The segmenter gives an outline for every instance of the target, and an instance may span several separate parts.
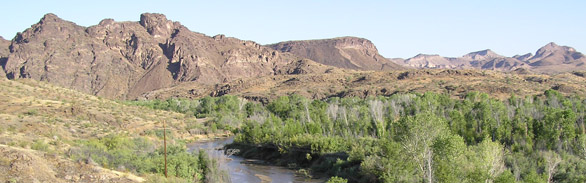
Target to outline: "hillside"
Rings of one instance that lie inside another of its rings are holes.
[[[146,93],[142,98],[149,99],[157,98],[162,99],[173,97],[196,98],[210,95],[217,96],[228,94],[235,95],[265,103],[280,96],[292,94],[298,94],[313,99],[324,99],[330,97],[363,97],[382,95],[387,96],[397,93],[409,93],[414,92],[419,93],[430,92],[447,93],[454,97],[464,97],[468,92],[475,91],[487,93],[494,97],[504,99],[509,97],[513,94],[520,96],[540,95],[547,89],[555,89],[565,95],[573,95],[586,96],[586,79],[582,72],[568,73],[553,75],[549,75],[525,73],[506,73],[495,71],[465,70],[428,69],[424,70],[392,71],[386,72],[352,72],[296,75],[281,75],[239,80],[232,82],[211,87],[196,87],[188,82],[178,86]]]
[[[0,182],[7,182],[13,181],[22,182],[131,182],[144,181],[144,177],[138,177],[123,168],[121,172],[105,169],[89,160],[74,161],[73,155],[78,151],[81,142],[104,137],[114,134],[125,136],[145,138],[159,147],[161,142],[153,133],[162,129],[162,121],[166,121],[172,136],[179,140],[193,140],[199,138],[204,138],[208,136],[190,132],[206,132],[203,120],[177,113],[150,109],[145,107],[129,106],[113,101],[67,89],[56,87],[50,84],[27,79],[14,81],[0,78]]]
[[[582,53],[578,52],[573,48],[565,46],[560,46],[552,42],[544,46],[537,51],[534,56],[527,60],[534,70],[545,72],[558,72],[580,70],[586,70],[586,57]]]
[[[314,40],[290,41],[273,44],[267,46],[279,51],[294,54],[301,57],[310,59],[322,64],[341,68],[357,70],[395,70],[403,68],[380,55],[375,45],[370,41],[366,39],[353,37],[340,37],[338,38]]]

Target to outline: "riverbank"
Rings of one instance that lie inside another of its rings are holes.
[[[227,138],[219,138],[211,140],[194,142],[195,143],[188,144],[189,151],[193,151],[201,149],[206,150],[209,154],[219,160],[220,168],[228,171],[230,175],[232,182],[290,182],[297,183],[308,182],[312,183],[325,182],[324,179],[309,178],[301,172],[294,169],[288,168],[285,166],[279,166],[268,161],[252,158],[246,158],[231,154],[226,155],[224,152],[225,146],[233,143],[233,137],[229,137]]]
[[[313,179],[327,180],[327,178],[343,171],[348,175],[355,174],[358,170],[360,163],[343,162],[339,160],[346,160],[349,156],[345,153],[332,153],[322,154],[312,153],[309,148],[290,148],[287,152],[275,145],[256,145],[241,143],[230,143],[224,149],[234,151],[238,156],[249,159],[257,159],[261,160],[266,164],[274,166],[286,167],[289,169],[294,170],[300,176]]]

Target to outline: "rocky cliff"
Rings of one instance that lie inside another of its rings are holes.
[[[47,14],[40,21],[16,36],[11,42],[10,53],[5,61],[4,69],[8,78],[31,78],[56,84],[56,85],[74,89],[95,95],[121,99],[134,98],[145,92],[172,86],[180,82],[196,82],[202,84],[215,84],[241,78],[273,75],[276,67],[302,59],[291,54],[279,52],[250,41],[245,41],[220,35],[212,37],[191,31],[179,23],[168,20],[161,14],[146,13],[141,15],[139,22],[117,22],[111,19],[105,19],[95,26],[84,27],[62,19],[53,14]]]
[[[8,57],[9,53],[9,49],[10,41],[6,40],[2,37],[0,35],[0,79],[2,79],[6,78],[6,74],[3,69]]]
[[[282,52],[292,53],[298,56],[310,59],[322,64],[342,68],[358,70],[390,70],[401,69],[402,67],[395,63],[385,58],[379,54],[377,49],[373,43],[367,39],[352,37],[341,37],[339,38],[315,40],[293,41],[282,42],[270,45],[267,46]]]

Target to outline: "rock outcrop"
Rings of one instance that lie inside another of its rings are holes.
[[[173,86],[180,82],[196,82],[202,84],[216,84],[241,78],[273,75],[275,67],[302,59],[291,54],[279,52],[250,41],[245,41],[220,35],[212,37],[191,31],[179,23],[168,20],[161,14],[146,13],[141,15],[139,22],[117,22],[111,19],[105,19],[98,24],[87,28],[61,19],[53,14],[47,14],[40,21],[16,36],[11,43],[9,55],[6,60],[4,69],[8,78],[31,78],[96,95],[110,98],[127,99],[135,98],[145,92]]]
[[[310,59],[319,63],[326,65],[342,68],[358,70],[390,70],[401,69],[402,67],[395,63],[385,58],[379,54],[377,49],[373,43],[367,39],[352,37],[341,37],[339,38],[315,40],[294,41],[290,41],[267,45],[268,46],[279,51],[284,52],[292,53],[298,56]]]
[[[6,40],[2,37],[0,35],[0,57],[7,57],[10,52],[9,51],[10,41]]]
[[[0,35],[0,79],[2,79],[6,78],[6,74],[3,69],[6,62],[8,58],[9,52],[10,54],[9,49],[10,41],[6,40],[2,37]]]

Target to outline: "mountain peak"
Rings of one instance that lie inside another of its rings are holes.
[[[288,52],[303,58],[307,58],[322,64],[332,66],[349,69],[362,70],[391,70],[400,68],[402,67],[388,60],[379,54],[375,45],[369,39],[347,36],[327,39],[304,40],[296,41],[289,41],[272,44],[266,46],[282,52]]]
[[[154,13],[144,13],[140,15],[140,24],[144,26],[148,23],[156,22],[163,23],[167,22],[168,21],[165,15],[164,14]]]
[[[530,59],[533,55],[532,53],[526,53],[528,54],[520,55],[516,55],[512,57],[521,61],[526,61]]]
[[[144,27],[145,27],[150,34],[156,37],[169,37],[171,34],[174,28],[177,28],[175,27],[173,22],[167,19],[165,15],[157,13],[145,13],[141,14],[139,23]]]
[[[537,50],[535,57],[545,57],[555,52],[575,52],[575,49],[567,46],[560,46],[553,42],[551,42],[549,43]]]
[[[48,13],[44,15],[41,19],[39,23],[40,24],[44,24],[50,22],[60,22],[64,21],[64,20],[60,18],[56,15],[52,13]]]
[[[555,43],[555,42],[551,42],[549,43],[545,46],[554,47],[558,47],[560,46]]]
[[[436,54],[426,54],[420,53],[413,57],[414,58],[420,58],[435,57],[440,57],[440,55]]]
[[[499,55],[491,50],[490,49],[486,49],[480,51],[472,52],[463,56],[465,58],[469,58],[475,60],[481,60],[486,59],[504,57],[500,55]]]
[[[487,49],[479,51],[475,52],[472,52],[476,54],[485,56],[486,55],[493,55],[497,54],[490,49]]]

